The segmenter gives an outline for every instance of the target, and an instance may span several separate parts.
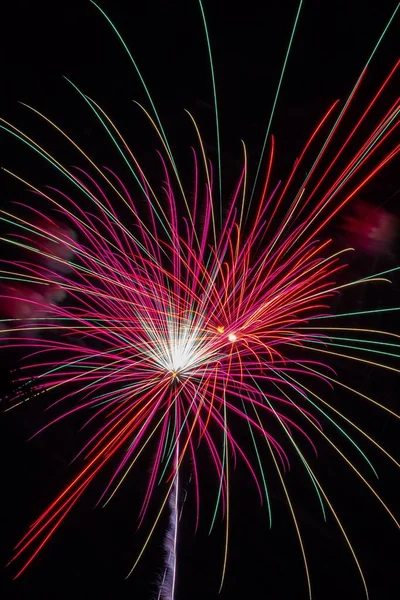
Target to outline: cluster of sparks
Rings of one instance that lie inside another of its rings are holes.
[[[339,285],[337,281],[345,251],[333,252],[323,232],[330,221],[400,151],[400,146],[390,142],[399,123],[400,101],[391,104],[354,151],[351,140],[365,132],[364,123],[398,71],[398,61],[351,130],[337,146],[336,135],[364,77],[364,71],[343,109],[335,102],[322,117],[285,182],[272,183],[275,147],[271,136],[264,183],[256,201],[249,202],[247,154],[244,146],[243,168],[235,188],[219,214],[214,172],[198,135],[198,150],[193,150],[193,188],[187,196],[163,129],[149,116],[165,150],[159,157],[163,173],[161,188],[155,190],[116,125],[93,100],[79,92],[108,133],[135,179],[134,191],[111,170],[97,165],[64,131],[37,110],[31,109],[74,146],[88,167],[69,169],[22,131],[2,119],[1,126],[53,165],[74,187],[73,194],[58,188],[39,189],[16,174],[40,200],[25,206],[25,217],[2,210],[1,218],[16,229],[6,240],[30,257],[11,264],[3,260],[3,301],[12,298],[30,305],[29,318],[3,318],[2,343],[23,348],[28,355],[13,405],[25,401],[24,388],[35,374],[35,395],[57,393],[56,405],[69,405],[43,429],[75,413],[91,409],[88,422],[98,423],[96,431],[79,453],[84,460],[81,470],[34,523],[17,547],[14,559],[25,557],[18,576],[32,561],[105,465],[114,464],[112,475],[99,501],[108,503],[147,446],[155,451],[139,520],[142,524],[159,480],[165,480],[165,494],[138,558],[142,555],[169,500],[183,462],[192,466],[198,521],[201,495],[197,450],[200,443],[206,444],[217,481],[217,507],[226,519],[223,570],[225,574],[229,534],[230,478],[237,461],[245,464],[262,499],[271,510],[261,445],[265,446],[279,476],[299,540],[311,597],[311,583],[299,525],[284,479],[291,451],[299,457],[323,508],[331,511],[349,546],[366,588],[361,568],[341,522],[302,448],[304,442],[316,450],[315,435],[332,445],[378,499],[393,520],[397,520],[372,487],[339,447],[324,433],[323,422],[327,418],[370,464],[368,459],[339,422],[344,420],[397,464],[385,449],[316,393],[313,382],[344,387],[328,363],[332,355],[393,370],[378,359],[396,345],[397,335],[330,324],[332,298],[347,286],[387,280],[382,274]],[[63,293],[63,302],[28,299],[20,290],[28,287],[39,292],[55,288]],[[237,426],[248,429],[253,452],[241,445],[234,434]],[[271,433],[277,425],[288,443],[284,444]],[[309,155],[318,140],[320,149],[310,167]],[[362,358],[371,350],[370,339],[377,359]],[[345,150],[349,156],[345,166],[338,167]],[[357,390],[352,390],[369,402],[380,404]],[[117,204],[123,205],[124,220],[118,215]],[[57,224],[49,215],[56,210]]]

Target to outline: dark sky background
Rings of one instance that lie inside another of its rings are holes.
[[[17,600],[34,597],[45,599],[90,598],[101,600],[156,597],[156,575],[162,571],[162,522],[144,558],[129,580],[124,580],[146,535],[146,527],[137,534],[137,514],[149,467],[143,459],[112,503],[105,510],[93,508],[103,483],[97,481],[24,576],[12,583],[12,567],[2,569],[11,556],[14,544],[75,471],[68,465],[85,438],[77,418],[27,443],[27,439],[46,421],[45,406],[32,403],[18,410],[0,414],[1,476],[0,597]],[[65,163],[76,162],[76,155],[17,101],[28,102],[55,120],[85,146],[94,158],[127,175],[87,107],[61,76],[67,75],[114,118],[136,152],[151,166],[158,141],[131,100],[147,103],[139,81],[125,53],[102,17],[89,2],[55,2],[14,0],[2,8],[0,46],[0,115],[35,135]],[[299,545],[279,481],[266,458],[273,509],[273,529],[269,531],[266,508],[261,506],[247,474],[241,468],[233,475],[231,542],[226,582],[221,594],[217,595],[223,555],[223,527],[220,522],[211,536],[207,536],[217,486],[205,460],[203,464],[202,515],[199,532],[194,536],[194,492],[190,484],[180,531],[178,600],[252,598],[279,600],[308,598]],[[397,2],[334,1],[305,0],[272,128],[276,137],[278,156],[273,176],[275,181],[287,173],[318,119],[334,99],[347,97]],[[241,138],[246,141],[252,165],[257,161],[296,9],[296,2],[204,0],[214,56],[221,118],[223,174],[229,190],[241,167]],[[179,162],[185,163],[194,136],[183,108],[188,108],[198,119],[211,157],[215,159],[211,80],[200,12],[196,0],[101,0],[101,4],[124,36],[148,84]],[[321,441],[319,458],[312,463],[340,516],[353,543],[369,584],[372,600],[398,598],[399,542],[395,525],[355,475]],[[303,469],[295,459],[287,481],[298,516],[309,560],[315,600],[364,597],[357,569],[332,516],[325,524]],[[361,400],[336,390],[326,396],[399,458],[399,424]],[[375,397],[399,412],[398,379],[383,371],[336,362],[343,381]],[[37,184],[53,183],[54,173],[41,161],[1,132],[0,137],[0,163]],[[398,58],[400,23],[399,14],[374,60],[357,100],[363,107]],[[399,216],[398,160],[364,191],[362,198]],[[373,448],[367,448],[381,478],[373,485],[395,513],[399,505],[399,472]],[[337,300],[337,308],[399,305],[399,287],[395,277],[393,287],[347,295]],[[0,207],[6,207],[9,200],[27,198],[24,188],[0,173]],[[364,319],[363,325],[399,332],[399,321],[394,316]],[[3,392],[7,387],[8,371],[16,359],[2,349]],[[358,254],[351,268],[356,275],[370,268],[371,258]],[[400,255],[396,249],[392,258],[376,260],[377,270],[392,266]],[[395,100],[400,78],[388,91],[383,109]],[[356,456],[350,453],[364,474],[368,474]]]

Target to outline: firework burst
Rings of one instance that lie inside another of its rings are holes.
[[[264,464],[268,456],[278,474],[299,541],[310,597],[311,581],[300,528],[284,477],[293,453],[299,458],[323,509],[332,514],[347,543],[368,593],[361,566],[340,518],[312,466],[307,446],[316,453],[318,440],[332,446],[376,498],[398,527],[396,518],[358,468],[323,429],[327,420],[374,469],[350,435],[353,428],[398,466],[396,460],[372,438],[319,394],[324,386],[346,387],[329,364],[332,357],[365,362],[383,369],[398,371],[383,360],[398,344],[398,335],[362,328],[356,330],[332,320],[332,301],[344,287],[388,280],[385,272],[351,282],[342,282],[346,249],[337,251],[324,233],[328,224],[400,151],[393,138],[399,124],[400,103],[389,104],[371,128],[364,123],[398,73],[399,61],[391,69],[352,128],[341,138],[337,135],[364,79],[365,68],[345,104],[333,103],[320,119],[285,182],[272,182],[275,141],[268,131],[263,185],[249,185],[247,153],[243,144],[243,166],[230,199],[221,201],[221,162],[215,175],[194,117],[188,113],[197,137],[197,149],[192,149],[193,189],[187,193],[151,98],[151,112],[143,109],[163,144],[159,159],[163,175],[157,189],[113,121],[96,102],[71,83],[115,145],[135,182],[135,190],[112,170],[98,165],[70,136],[37,109],[27,107],[69,142],[81,156],[83,166],[70,168],[13,124],[1,119],[1,126],[53,166],[74,189],[38,188],[19,175],[5,171],[26,185],[40,200],[40,209],[34,201],[15,212],[1,210],[1,218],[15,229],[4,240],[20,250],[20,259],[2,263],[4,313],[2,338],[8,347],[21,347],[27,355],[12,406],[26,400],[24,389],[35,378],[35,395],[57,393],[60,412],[43,430],[75,413],[90,410],[89,422],[98,426],[78,455],[84,466],[33,524],[17,546],[14,559],[22,562],[17,574],[21,574],[45,545],[98,474],[111,464],[113,472],[98,503],[108,503],[147,447],[155,453],[138,521],[149,529],[135,567],[165,510],[170,510],[171,520],[166,539],[166,566],[159,597],[174,598],[175,591],[180,471],[189,464],[195,489],[198,525],[201,493],[197,451],[200,444],[206,446],[217,481],[216,508],[226,519],[222,580],[225,575],[228,552],[230,513],[230,480],[236,463],[244,464],[271,516],[271,506]],[[155,519],[148,525],[146,516],[160,480],[165,488]],[[355,389],[351,391],[395,416],[388,408]],[[243,429],[247,430],[252,450],[240,442]],[[355,136],[363,138],[355,150],[350,142]]]

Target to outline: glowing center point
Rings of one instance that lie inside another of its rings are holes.
[[[237,336],[233,333],[232,333],[228,335],[228,340],[233,343],[234,342],[237,340]]]
[[[166,349],[166,353],[164,365],[166,369],[170,374],[172,378],[179,376],[186,369],[192,364],[195,359],[195,349],[194,342],[190,339],[184,339],[172,342],[170,346]]]

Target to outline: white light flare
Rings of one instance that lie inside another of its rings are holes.
[[[179,332],[174,332],[170,339],[164,340],[162,346],[164,351],[161,353],[160,360],[165,370],[169,372],[175,377],[194,364],[198,359],[199,350],[201,345],[201,337],[197,329],[198,328],[190,329],[186,327]]]

